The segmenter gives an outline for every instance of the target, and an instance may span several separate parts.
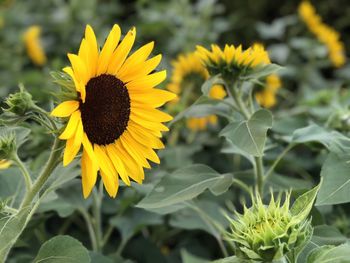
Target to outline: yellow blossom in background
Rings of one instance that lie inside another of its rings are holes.
[[[271,74],[273,75],[269,75],[266,79],[266,85],[264,86],[262,90],[255,93],[255,97],[259,105],[263,106],[261,107],[269,108],[273,107],[276,103],[276,95],[277,91],[281,86],[281,81],[278,75],[276,74]]]
[[[317,37],[317,39],[327,47],[330,60],[335,67],[340,67],[344,65],[346,61],[344,45],[340,39],[339,33],[329,26],[322,22],[322,18],[317,14],[315,9],[309,1],[303,1],[299,6],[299,14],[302,19],[305,23],[310,31]]]
[[[179,55],[177,59],[172,62],[173,70],[171,80],[169,84],[167,85],[167,89],[179,95],[175,100],[171,101],[172,105],[179,102],[181,96],[192,97],[192,101],[190,99],[188,104],[190,104],[196,99],[199,97],[201,85],[209,78],[209,74],[207,70],[202,63],[198,52],[190,52],[192,53],[183,54]],[[205,130],[208,124],[216,125],[217,121],[217,117],[215,115],[212,115],[199,118],[189,118],[186,123],[188,128],[194,131],[198,131]],[[225,98],[227,94],[223,86],[218,84],[212,86],[209,92],[209,97],[214,99],[221,100]],[[193,90],[188,90],[190,88]]]
[[[217,45],[211,45],[211,50],[207,50],[207,49],[201,46],[196,46],[200,57],[208,69],[213,68],[224,68],[229,71],[240,70],[249,68],[253,68],[257,66],[271,63],[269,59],[266,51],[262,45],[255,45],[245,50],[243,50],[241,45],[237,47],[233,45],[226,44],[224,49],[222,49]]]
[[[216,115],[209,115],[209,116],[193,118],[188,118],[186,123],[188,128],[195,132],[198,131],[202,131],[207,129],[208,125],[216,126],[218,119]]]
[[[40,41],[41,29],[39,26],[30,26],[25,32],[23,37],[27,52],[28,55],[34,64],[41,66],[45,64],[47,60],[45,53],[45,52]]]
[[[11,164],[11,162],[6,160],[0,160],[0,170],[5,169],[7,169]]]
[[[158,164],[160,160],[154,150],[164,148],[161,138],[162,132],[170,130],[162,123],[172,120],[171,116],[157,109],[177,96],[172,92],[154,88],[166,79],[166,70],[153,73],[161,60],[161,54],[148,59],[154,47],[154,41],[143,46],[130,55],[136,36],[136,28],[132,28],[121,41],[121,30],[118,25],[114,25],[107,38],[104,45],[100,51],[93,29],[88,25],[81,43],[78,54],[67,54],[72,66],[62,69],[71,77],[76,89],[76,99],[64,101],[55,108],[51,114],[56,117],[69,118],[67,125],[59,138],[66,141],[66,145],[63,158],[63,165],[65,166],[72,162],[82,146],[83,150],[81,160],[83,194],[85,198],[89,196],[97,180],[97,175],[101,176],[105,189],[111,197],[115,197],[118,191],[120,178],[126,185],[130,186],[132,180],[140,184],[144,179],[144,168],[151,168],[148,160]]]

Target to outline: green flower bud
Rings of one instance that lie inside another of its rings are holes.
[[[30,93],[29,94],[21,84],[20,87],[20,91],[16,93],[12,94],[11,94],[6,98],[5,103],[6,103],[8,107],[5,111],[14,113],[15,114],[21,116],[25,115],[25,113],[29,111],[35,107],[35,104]]]
[[[229,239],[234,242],[237,257],[246,260],[251,260],[261,262],[269,262],[281,259],[290,252],[306,243],[312,233],[311,221],[304,218],[299,218],[292,215],[289,209],[290,199],[290,193],[285,193],[284,204],[281,204],[282,196],[280,194],[276,201],[271,193],[271,200],[268,206],[264,205],[259,195],[252,197],[252,206],[248,209],[245,205],[243,214],[236,213],[236,217],[234,220],[230,219],[231,225],[231,231],[228,235]]]
[[[7,159],[11,159],[11,158],[16,151],[16,138],[14,133],[10,133],[5,131],[6,132],[0,132],[0,160]]]

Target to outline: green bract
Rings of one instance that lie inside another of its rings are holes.
[[[31,109],[32,109],[36,106],[35,105],[32,99],[32,95],[25,90],[23,86],[20,86],[20,91],[16,93],[12,94],[9,95],[5,101],[8,107],[5,111],[14,113],[14,114],[22,116]]]
[[[231,233],[229,233],[229,239],[234,242],[236,251],[236,256],[242,259],[266,262],[280,259],[297,248],[303,246],[312,234],[312,228],[309,220],[304,216],[293,215],[289,209],[290,199],[290,193],[286,193],[283,204],[282,205],[282,194],[275,201],[272,193],[270,202],[268,206],[264,205],[259,195],[252,197],[253,203],[249,209],[245,205],[243,214],[236,213],[236,219],[230,220],[231,224]]]
[[[4,131],[0,131],[0,160],[3,159],[9,159],[12,155],[12,154],[16,152],[16,141],[15,134],[11,132]]]

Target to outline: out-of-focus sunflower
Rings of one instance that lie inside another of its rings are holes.
[[[6,160],[0,160],[0,170],[5,169],[7,169],[11,164],[11,162]]]
[[[209,71],[211,75],[215,75],[220,73],[229,76],[234,76],[245,72],[260,65],[269,64],[271,63],[269,59],[268,55],[266,51],[262,45],[255,45],[245,50],[243,50],[241,45],[237,47],[233,45],[228,45],[226,44],[223,50],[216,44],[211,45],[211,50],[207,50],[207,49],[201,46],[197,46],[197,50],[199,55],[206,67]]]
[[[340,34],[335,30],[329,26],[322,22],[322,18],[317,14],[315,9],[309,1],[302,1],[299,6],[299,14],[301,18],[305,23],[310,31],[316,36],[318,40],[326,46],[328,50],[330,60],[335,67],[340,67],[344,65],[346,61],[344,44],[340,39]]]
[[[272,74],[266,77],[266,84],[262,89],[255,93],[255,97],[258,103],[262,106],[266,108],[270,108],[274,106],[276,103],[276,95],[277,91],[281,86],[281,82],[280,77],[276,74]]]
[[[153,49],[154,41],[144,45],[128,57],[136,36],[136,29],[132,28],[119,44],[121,30],[118,25],[114,25],[107,38],[101,52],[93,30],[88,24],[85,31],[85,36],[82,40],[78,54],[67,54],[72,66],[63,69],[73,80],[76,90],[76,100],[65,101],[60,104],[52,111],[52,115],[58,117],[69,117],[68,125],[60,136],[61,140],[67,140],[62,163],[67,166],[74,158],[83,144],[83,150],[81,159],[83,195],[86,199],[96,182],[98,170],[106,190],[111,197],[116,197],[119,185],[119,176],[126,185],[130,185],[130,179],[142,184],[144,177],[143,167],[150,168],[149,160],[159,164],[159,158],[153,149],[159,149],[165,147],[160,139],[162,131],[169,131],[163,123],[172,120],[171,116],[156,109],[177,96],[171,92],[154,88],[166,78],[166,70],[152,73],[161,61],[161,54],[147,60]]]
[[[177,99],[171,102],[172,105],[178,103],[180,99],[186,100],[185,104],[191,104],[199,97],[201,93],[200,89],[202,84],[209,78],[209,73],[203,65],[201,60],[197,52],[193,52],[179,55],[177,59],[172,62],[173,69],[171,81],[167,86],[167,89],[179,95]],[[215,125],[217,122],[217,116],[213,115],[197,118],[189,118],[186,123],[188,128],[194,131],[199,131],[204,130],[210,124]],[[223,86],[219,84],[214,84],[209,91],[209,97],[213,99],[220,100],[224,99],[227,95]]]
[[[41,66],[45,64],[47,60],[43,47],[40,41],[41,29],[41,27],[34,25],[35,26],[30,26],[25,32],[23,37],[27,52],[28,55],[34,64]]]

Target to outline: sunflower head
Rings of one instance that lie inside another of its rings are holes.
[[[12,94],[11,94],[6,98],[5,103],[8,107],[9,108],[4,109],[5,111],[10,112],[11,112],[20,116],[22,116],[31,109],[35,107],[35,103],[32,99],[32,95],[26,91],[24,87],[20,84],[20,91],[16,93]]]
[[[108,36],[104,45],[100,51],[93,29],[88,25],[85,31],[85,36],[81,43],[78,54],[67,54],[72,66],[63,69],[71,78],[75,88],[75,99],[62,102],[50,113],[54,116],[68,119],[67,125],[60,136],[61,140],[67,140],[62,163],[67,166],[74,158],[83,145],[81,161],[83,195],[87,198],[96,182],[97,174],[101,176],[106,190],[110,196],[115,197],[119,186],[119,177],[126,185],[130,185],[132,179],[140,184],[144,178],[144,168],[150,168],[149,160],[156,163],[160,162],[158,157],[154,150],[164,147],[160,139],[163,131],[169,130],[162,122],[168,122],[172,117],[156,109],[177,96],[173,93],[154,88],[166,78],[166,71],[161,71],[153,73],[160,62],[161,54],[148,59],[154,47],[154,41],[146,44],[129,56],[136,37],[136,29],[132,28],[121,41],[121,30],[118,25],[114,25]]]
[[[252,206],[248,208],[244,206],[244,210],[243,214],[237,213],[235,219],[231,220],[231,231],[228,235],[229,239],[234,242],[237,257],[242,259],[266,262],[271,262],[280,259],[289,252],[303,244],[308,239],[312,232],[310,221],[304,218],[293,216],[289,209],[290,199],[290,193],[285,193],[284,202],[282,205],[282,194],[275,201],[272,193],[269,205],[264,205],[259,194],[252,198]]]
[[[39,66],[44,66],[42,65],[46,64],[47,59],[45,53],[45,52],[41,43],[40,37],[41,33],[41,27],[34,25],[35,26],[30,26],[25,32],[23,36],[23,38],[29,58],[31,59],[33,63]]]
[[[260,65],[271,64],[268,55],[263,46],[259,45],[255,45],[245,50],[242,49],[242,46],[235,47],[234,45],[228,45],[226,44],[224,49],[223,49],[216,45],[211,45],[211,50],[207,50],[207,49],[201,46],[197,46],[197,50],[200,57],[205,66],[209,70],[210,75],[214,75],[221,74],[224,79],[237,79],[238,76],[248,73],[251,69],[255,68]]]

